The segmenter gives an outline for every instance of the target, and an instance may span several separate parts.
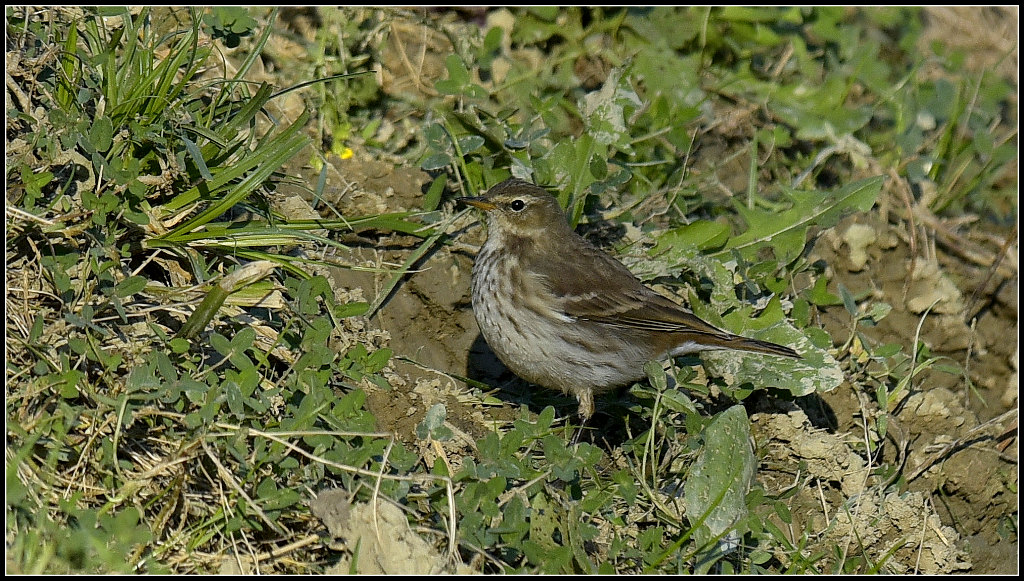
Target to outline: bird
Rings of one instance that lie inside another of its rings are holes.
[[[471,297],[473,311],[485,342],[511,372],[531,383],[576,397],[579,415],[585,424],[594,412],[594,396],[645,378],[644,365],[649,361],[709,350],[727,349],[798,359],[802,357],[789,347],[726,332],[700,319],[689,310],[646,286],[622,263],[572,230],[557,199],[539,186],[515,177],[497,184],[480,197],[460,197],[457,201],[484,211],[488,236],[477,254],[472,268]]]

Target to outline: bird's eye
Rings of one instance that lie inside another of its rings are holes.
[[[518,212],[524,209],[526,205],[524,201],[520,199],[516,199],[511,202],[509,207],[514,211]]]

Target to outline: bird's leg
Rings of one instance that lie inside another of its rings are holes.
[[[585,388],[576,392],[576,396],[579,402],[578,413],[584,424],[587,422],[592,415],[594,410],[593,397],[593,392],[591,388]]]
[[[593,397],[593,391],[589,387],[575,393],[579,403],[578,408],[578,414],[581,419],[581,424],[577,429],[572,441],[573,445],[577,444],[579,439],[583,432],[587,423],[592,415],[594,410]]]

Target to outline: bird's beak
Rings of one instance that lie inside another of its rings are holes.
[[[497,207],[496,205],[488,201],[483,197],[460,197],[456,200],[461,203],[470,205],[486,211],[490,211]]]

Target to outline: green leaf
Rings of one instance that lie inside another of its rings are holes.
[[[451,154],[444,152],[439,152],[428,155],[421,163],[421,168],[425,171],[435,171],[449,166],[453,161]]]
[[[219,333],[214,332],[211,333],[209,338],[211,346],[220,354],[225,356],[231,354],[231,345],[228,339]]]
[[[89,137],[91,143],[95,150],[101,152],[105,152],[109,150],[112,144],[113,128],[113,124],[110,118],[106,116],[102,116],[95,120],[90,128]]]
[[[41,315],[36,315],[33,321],[32,327],[30,328],[29,339],[30,344],[38,342],[42,335],[45,323],[45,318]]]
[[[366,373],[375,373],[383,369],[394,352],[388,348],[382,348],[377,350],[372,354],[367,357],[364,364]]]
[[[662,398],[662,402],[666,408],[674,412],[697,413],[696,407],[690,398],[682,391],[675,389],[664,391]]]
[[[644,366],[645,373],[652,387],[659,392],[664,392],[667,388],[667,376],[660,362],[656,361],[648,361]]]
[[[453,434],[451,430],[444,425],[446,418],[446,409],[443,403],[436,403],[427,412],[423,420],[417,425],[416,430],[417,437],[421,440],[435,439],[441,441],[446,441],[450,439]]]
[[[560,10],[558,6],[535,6],[527,8],[528,11],[543,20],[551,22],[555,20]]]
[[[855,211],[866,212],[873,206],[881,189],[883,178],[879,176],[858,181],[833,192],[812,192],[791,190],[786,193],[794,205],[783,211],[771,209],[749,208],[739,203],[735,206],[748,226],[746,231],[728,241],[724,249],[712,255],[725,254],[733,250],[739,251],[745,258],[753,259],[760,248],[771,247],[778,262],[785,265],[797,257],[803,249],[808,228],[813,225],[823,229],[833,226],[844,216]]]
[[[805,293],[808,300],[812,303],[819,306],[835,306],[843,303],[841,298],[827,291],[828,279],[822,275],[817,278],[812,288]]]
[[[231,348],[237,353],[247,350],[251,348],[256,337],[256,333],[254,328],[250,326],[244,326],[231,340]]]
[[[207,166],[201,150],[196,143],[183,134],[180,137],[191,159],[200,173],[203,179],[210,181],[214,180],[213,174]]]
[[[128,277],[116,285],[114,292],[115,296],[122,298],[126,298],[141,292],[145,287],[148,281],[145,277],[136,275]]]
[[[856,303],[856,300],[850,291],[840,282],[838,286],[844,307],[852,317],[857,318],[859,310]]]
[[[190,348],[190,343],[185,339],[178,337],[171,339],[168,343],[173,353],[179,354],[184,353]]]
[[[727,224],[705,220],[697,220],[690,224],[666,231],[658,236],[657,243],[651,252],[653,256],[677,247],[690,247],[702,250],[720,247],[728,240],[730,229]]]
[[[445,61],[445,65],[448,72],[448,78],[456,87],[462,87],[470,82],[470,74],[462,59],[457,54],[450,54]]]
[[[719,414],[704,431],[704,447],[693,466],[684,486],[686,513],[692,525],[702,521],[693,533],[698,546],[704,546],[739,526],[747,517],[746,496],[750,488],[757,464],[752,448],[749,423],[744,406],[736,405]]]
[[[42,195],[42,189],[54,179],[54,173],[46,171],[37,173],[33,173],[29,166],[25,165],[20,168],[21,179],[27,193],[33,197],[38,197]]]
[[[359,301],[357,302],[351,302],[343,305],[339,305],[335,311],[335,315],[340,318],[355,316],[359,316],[365,314],[369,308],[369,304],[365,302]]]
[[[468,135],[458,139],[458,144],[459,150],[463,156],[464,155],[471,153],[483,146],[485,142],[484,138],[478,135]]]
[[[433,211],[437,209],[440,204],[441,200],[447,181],[447,174],[441,174],[432,181],[423,202],[423,209],[426,211]]]

